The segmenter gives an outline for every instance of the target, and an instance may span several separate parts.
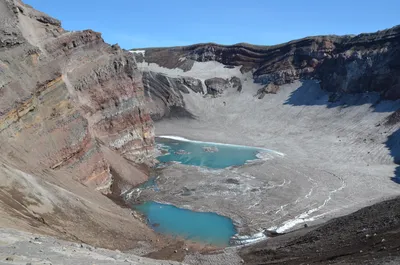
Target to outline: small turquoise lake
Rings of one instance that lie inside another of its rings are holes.
[[[156,138],[156,142],[160,151],[164,153],[156,158],[162,163],[165,163],[175,161],[187,165],[197,166],[215,169],[220,169],[235,166],[240,166],[249,161],[258,159],[257,154],[266,150],[253,147],[212,143],[196,141],[181,140],[166,138]]]
[[[209,244],[224,247],[228,246],[231,237],[236,234],[236,229],[231,219],[214,213],[206,212],[197,212],[176,207],[172,205],[162,204],[150,201],[139,205],[135,205],[134,208],[146,216],[149,227],[150,226],[157,232],[183,238],[187,240]]]

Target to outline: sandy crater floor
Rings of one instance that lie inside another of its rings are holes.
[[[176,164],[163,169],[159,174],[159,192],[149,190],[142,192],[141,199],[150,199],[200,211],[213,211],[232,218],[242,234],[251,234],[266,228],[276,229],[281,232],[323,221],[352,212],[364,206],[400,194],[399,186],[391,180],[396,166],[385,143],[387,139],[398,127],[383,127],[386,117],[396,110],[397,102],[378,102],[378,96],[373,94],[349,95],[342,97],[340,101],[333,104],[328,101],[329,95],[320,89],[319,84],[313,81],[298,82],[283,86],[277,94],[268,95],[261,100],[254,96],[259,87],[242,76],[243,90],[240,94],[235,91],[228,91],[219,98],[204,98],[199,94],[192,93],[184,96],[187,107],[198,118],[194,120],[186,119],[167,119],[156,123],[156,134],[181,136],[190,139],[253,146],[271,149],[283,153],[285,156],[272,156],[265,161],[228,170],[210,171],[198,168]],[[229,179],[234,179],[236,183],[232,183]],[[191,190],[189,195],[184,191]]]

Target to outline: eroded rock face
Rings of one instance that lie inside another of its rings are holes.
[[[100,33],[89,30],[74,32],[68,32],[61,28],[59,21],[39,12],[17,0],[0,0],[0,220],[0,226],[47,234],[74,241],[86,242],[97,246],[122,250],[134,248],[137,241],[156,242],[157,236],[143,223],[132,217],[130,210],[119,207],[107,197],[118,196],[129,188],[147,180],[144,166],[138,169],[138,164],[151,164],[154,141],[153,124],[146,106],[142,77],[132,56],[118,47],[105,44]]]
[[[207,88],[207,93],[214,96],[221,94],[226,90],[230,88],[232,88],[240,92],[242,89],[242,87],[240,79],[236,77],[232,77],[231,79],[225,79],[217,77],[205,80],[205,84]]]
[[[253,71],[253,78],[255,82],[267,85],[271,83],[278,85],[286,84],[301,79],[317,79],[321,81],[321,87],[328,91],[340,93],[354,93],[370,91],[375,91],[381,93],[383,97],[390,99],[400,99],[399,65],[400,59],[400,25],[392,28],[374,33],[354,36],[325,36],[309,37],[274,46],[257,46],[244,43],[228,46],[213,44],[199,44],[183,47],[162,48],[146,49],[144,60],[150,63],[156,63],[163,67],[172,68],[179,68],[185,71],[190,70],[194,62],[216,61],[228,66],[241,66],[241,72]]]
[[[380,92],[384,98],[391,99],[398,99],[400,95],[400,65],[399,61],[400,57],[400,27],[387,31],[387,34],[382,36],[382,40],[367,39],[363,44],[361,41],[356,42],[351,48],[324,60],[318,70],[318,77],[322,80],[321,85],[323,89],[334,92],[353,93],[371,91]],[[379,35],[374,37],[379,39]]]
[[[195,93],[203,93],[203,89],[202,82],[198,79],[187,77],[172,78],[160,73],[150,72],[143,72],[143,82],[146,95],[149,99],[147,104],[151,114],[151,116],[154,120],[158,120],[164,117],[186,117],[193,118],[193,115],[185,109],[185,104],[183,98],[183,94],[187,94],[191,91]]]
[[[154,141],[153,124],[145,105],[144,91],[141,76],[132,57],[117,46],[112,47],[105,43],[99,33],[88,30],[77,32],[66,32],[60,26],[60,22],[17,1],[11,0],[0,0],[1,15],[0,33],[0,140],[3,150],[11,148],[22,150],[44,169],[55,170],[65,169],[73,171],[85,185],[100,188],[107,193],[113,180],[110,170],[113,164],[105,156],[101,148],[106,147],[116,156],[120,156],[125,159],[127,166],[131,163],[151,163]],[[132,184],[145,180],[132,176],[121,176]]]
[[[188,87],[193,91],[196,93],[204,93],[203,88],[202,82],[198,79],[197,79],[190,77],[182,77],[183,83],[186,87]]]

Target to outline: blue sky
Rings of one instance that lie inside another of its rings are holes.
[[[373,32],[400,24],[400,0],[337,0],[333,1],[317,0],[216,0],[96,0],[24,0],[29,5],[61,20],[65,29],[70,30],[92,29],[101,32],[105,40],[111,44],[118,43],[124,48],[154,47],[188,45],[195,43],[212,42],[224,44],[232,44],[242,42],[265,45],[271,45],[311,35],[334,34],[356,34],[364,32]]]

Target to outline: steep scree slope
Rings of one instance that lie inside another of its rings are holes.
[[[151,164],[154,141],[152,121],[146,109],[141,76],[132,57],[117,46],[105,44],[99,33],[88,30],[76,32],[66,32],[59,21],[33,9],[17,0],[0,0],[0,186],[0,225],[33,230],[108,247],[131,248],[134,240],[149,240],[155,236],[147,227],[131,217],[129,210],[117,207],[96,189],[106,194],[118,194],[125,189],[146,180],[148,176],[137,169],[136,164]]]

